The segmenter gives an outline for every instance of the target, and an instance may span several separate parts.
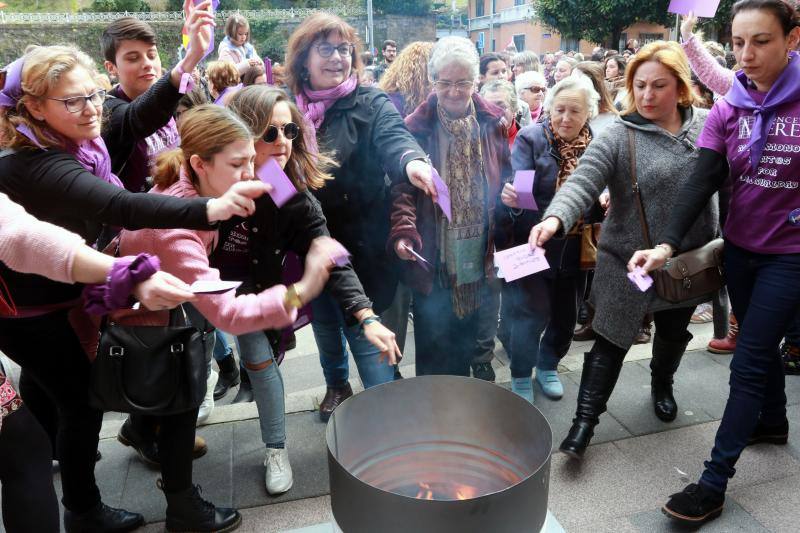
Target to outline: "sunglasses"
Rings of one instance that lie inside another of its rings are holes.
[[[545,92],[546,88],[544,87],[536,86],[526,87],[525,89],[535,94],[537,94]]]
[[[284,137],[288,140],[293,140],[298,137],[300,130],[299,126],[294,123],[290,122],[280,127],[271,124],[267,128],[262,138],[265,143],[274,143],[278,137],[279,130],[283,132]]]

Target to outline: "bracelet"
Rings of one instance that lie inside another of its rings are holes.
[[[284,298],[285,305],[298,309],[302,308],[304,304],[303,303],[300,297],[300,294],[297,288],[296,284],[291,284],[288,288]]]
[[[370,315],[362,320],[360,323],[362,330],[364,326],[377,322],[382,324],[382,321],[378,315]]]
[[[153,276],[160,269],[160,262],[157,256],[142,253],[136,256],[129,256],[115,259],[114,263],[104,284],[92,284],[85,287],[83,293],[85,310],[90,314],[103,315],[120,308],[130,307],[134,302],[130,295],[135,286]]]
[[[183,64],[181,61],[176,67],[178,71],[181,75],[180,85],[178,91],[181,94],[186,94],[192,91],[195,87],[195,83],[191,73],[188,73],[183,70]]]

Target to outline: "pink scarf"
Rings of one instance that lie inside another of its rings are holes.
[[[304,86],[302,92],[296,96],[296,103],[306,119],[306,128],[304,128],[304,138],[310,150],[314,153],[318,152],[316,137],[316,129],[320,127],[324,120],[326,111],[339,99],[349,95],[358,88],[358,77],[354,74],[338,86],[328,89],[316,91]]]

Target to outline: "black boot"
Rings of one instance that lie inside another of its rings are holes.
[[[219,367],[219,375],[217,384],[214,390],[213,396],[215,401],[222,399],[226,395],[230,388],[240,383],[240,369],[232,353],[217,363]]]
[[[238,510],[231,508],[218,508],[200,496],[201,487],[196,486],[191,487],[176,493],[164,492],[167,500],[166,525],[166,530],[171,533],[196,532],[208,532],[223,533],[232,531],[240,526],[242,518]]]
[[[240,378],[241,380],[238,392],[232,403],[248,403],[254,401],[254,396],[248,373],[246,372],[240,372]]]
[[[67,533],[122,533],[132,531],[144,525],[144,517],[140,514],[129,512],[123,509],[116,509],[99,502],[96,506],[88,511],[79,514],[66,509],[64,513],[64,526]]]
[[[575,418],[567,436],[561,444],[559,450],[576,459],[582,459],[592,437],[594,427],[598,424],[600,415],[606,411],[606,404],[619,376],[622,366],[623,358],[613,357],[600,353],[589,352],[585,354]]]
[[[693,336],[687,332],[683,341],[669,341],[662,338],[656,333],[653,343],[653,357],[651,361],[651,392],[655,414],[661,421],[670,422],[676,419],[678,407],[673,395],[673,378],[688,344]]]

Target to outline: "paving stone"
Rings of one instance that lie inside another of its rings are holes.
[[[329,495],[301,500],[279,503],[265,507],[242,510],[243,524],[239,531],[246,533],[265,533],[282,532],[330,522],[332,518]]]
[[[733,533],[737,532],[748,533],[769,533],[769,531],[731,498],[727,498],[724,511],[720,517],[702,526],[702,533]],[[640,513],[629,517],[630,522],[642,533],[661,533],[684,532],[690,530],[666,517],[659,509]]]
[[[759,522],[775,533],[794,533],[798,531],[798,509],[800,509],[800,474],[770,482],[741,488],[729,492],[729,496],[734,499]],[[726,502],[726,514],[728,505]]]

